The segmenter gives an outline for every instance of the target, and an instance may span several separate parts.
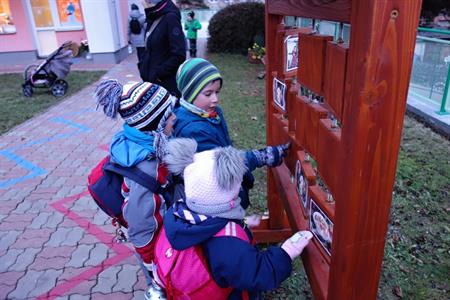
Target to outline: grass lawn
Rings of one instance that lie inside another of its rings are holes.
[[[2,84],[0,91],[0,135],[17,125],[47,109],[51,106],[85,87],[89,84],[99,79],[106,71],[73,71],[67,76],[66,80],[69,84],[68,93],[63,97],[57,98],[52,95],[49,89],[34,89],[34,93],[31,98],[27,98],[22,95],[22,88],[23,78],[22,74],[0,74],[0,81]]]
[[[450,210],[450,142],[410,117],[405,117],[402,143],[400,152],[390,220],[378,296],[381,299],[449,299],[450,280],[450,229],[448,214]],[[209,59],[218,66],[224,77],[224,84],[221,93],[222,106],[226,116],[231,137],[237,147],[245,149],[262,147],[265,143],[265,125],[264,80],[257,79],[256,75],[264,68],[260,65],[252,65],[246,62],[245,57],[241,56],[210,54]],[[278,290],[266,294],[266,298],[295,299],[312,299],[311,292],[300,260],[296,260],[294,273]],[[261,212],[265,210],[265,170],[258,170],[255,174],[256,182],[251,194],[252,198],[253,211]]]

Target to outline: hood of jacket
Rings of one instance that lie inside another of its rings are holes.
[[[158,18],[169,13],[173,13],[177,15],[178,19],[181,20],[181,15],[180,11],[176,5],[170,0],[163,0],[155,6],[154,7],[146,8],[145,11],[146,16],[149,21],[152,22]]]
[[[165,214],[163,222],[167,237],[173,248],[177,250],[182,250],[202,243],[217,233],[227,224],[229,220],[221,218],[210,218],[198,224],[193,224],[175,215],[174,216],[174,211],[172,206]]]

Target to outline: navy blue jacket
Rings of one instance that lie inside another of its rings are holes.
[[[233,145],[229,136],[227,124],[220,107],[216,107],[216,110],[221,120],[219,124],[213,123],[204,118],[189,111],[183,107],[179,107],[173,112],[176,114],[176,118],[173,129],[173,137],[180,137],[195,139],[198,144],[197,152],[200,152],[213,149],[217,147],[224,147]],[[248,151],[246,153],[246,164],[249,171],[244,176],[241,192],[239,194],[241,201],[241,205],[245,210],[249,205],[249,199],[248,192],[253,186],[254,178],[251,172],[255,169],[257,164],[255,155]]]
[[[173,4],[171,0],[166,0],[161,2],[155,7],[145,9],[147,24],[147,31],[158,17],[162,17],[159,23],[146,41],[146,47],[142,61],[138,64],[140,75],[143,81],[155,83],[164,87],[172,94],[180,98],[181,94],[177,89],[176,80],[176,73],[179,66],[183,63],[186,58],[186,46],[185,37],[181,25],[181,17],[179,9]],[[166,4],[161,10],[157,9]]]
[[[163,223],[166,231],[167,237],[172,247],[177,250],[182,250],[201,243],[212,275],[218,285],[222,287],[231,287],[235,288],[228,299],[241,299],[241,294],[243,290],[248,291],[251,299],[260,292],[275,289],[290,275],[292,268],[292,262],[288,254],[279,247],[271,246],[264,251],[260,251],[249,243],[241,240],[235,237],[212,237],[226,225],[229,220],[221,218],[211,218],[197,225],[193,225],[182,219],[177,217],[173,213],[173,208],[170,208],[165,215]],[[247,234],[251,240],[251,233],[246,229]]]

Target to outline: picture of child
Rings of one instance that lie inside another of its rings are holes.
[[[297,192],[300,198],[302,204],[306,212],[308,205],[307,206],[308,199],[308,184],[304,174],[304,172],[301,166],[301,164],[299,160],[297,160],[295,173],[296,183]]]
[[[273,95],[275,104],[279,107],[284,111],[286,110],[286,103],[285,99],[286,91],[286,85],[278,79],[274,78],[273,83]]]
[[[323,247],[329,255],[331,255],[333,228],[334,224],[332,222],[316,203],[311,198],[310,211],[310,229],[313,234],[318,240]]]
[[[285,46],[286,56],[285,54],[286,59],[285,66],[286,72],[291,71],[297,69],[298,65],[298,58],[299,60],[298,53],[298,36],[288,36],[285,41]]]

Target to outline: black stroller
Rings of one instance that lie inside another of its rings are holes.
[[[72,63],[73,52],[72,47],[72,42],[68,41],[61,45],[57,50],[52,53],[39,65],[31,65],[26,68],[24,72],[24,79],[25,81],[22,85],[24,97],[31,97],[33,94],[33,88],[50,88],[53,96],[60,97],[66,94],[68,87],[68,83],[63,79],[69,74]]]

